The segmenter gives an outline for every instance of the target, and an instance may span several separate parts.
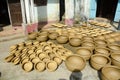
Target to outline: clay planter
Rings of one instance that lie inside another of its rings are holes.
[[[39,42],[40,41],[43,42],[48,40],[48,36],[44,35],[41,35],[36,38]]]
[[[5,58],[6,63],[7,62],[11,62],[11,61],[14,57],[14,55],[9,55],[9,56]]]
[[[104,55],[100,54],[94,54],[96,55],[92,55],[90,61],[91,66],[95,69],[98,70],[99,70],[106,65],[112,64],[111,63],[111,62],[110,58]]]
[[[89,60],[92,54],[91,50],[86,47],[81,47],[77,49],[76,53],[82,57],[86,60]]]
[[[53,40],[55,39],[60,35],[56,32],[53,32],[49,34],[48,37]]]
[[[42,61],[38,62],[37,62],[34,67],[37,71],[41,72],[45,70],[46,68],[46,66],[44,62]]]
[[[68,70],[73,72],[74,71],[80,71],[84,69],[86,65],[86,61],[83,59],[85,58],[83,58],[78,55],[71,55],[67,57],[65,63],[66,66]]]
[[[51,71],[55,71],[56,70],[58,66],[56,62],[51,60],[52,61],[47,62],[46,65],[46,69],[51,72]]]
[[[102,68],[102,73],[101,71],[102,75],[101,76],[102,80],[119,80],[120,78],[120,68],[116,66],[112,66],[108,65],[110,66],[106,66]]]
[[[28,34],[28,39],[32,40],[36,39],[37,35],[38,35],[37,32],[33,32],[33,33]]]
[[[94,53],[96,54],[100,54],[108,56],[111,54],[110,50],[107,48],[96,47]]]
[[[120,52],[120,46],[115,44],[111,44],[107,46],[109,47],[108,48],[113,52],[117,52],[115,51]]]
[[[56,38],[57,42],[62,44],[67,43],[68,39],[68,37],[63,35],[61,35]]]
[[[33,68],[33,63],[29,61],[30,62],[24,62],[26,63],[22,64],[22,69],[27,72],[30,72]]]
[[[81,42],[82,41],[78,38],[73,38],[69,39],[69,42],[71,46],[76,46],[74,47],[80,46]]]
[[[112,53],[111,56],[111,61],[113,65],[120,67],[120,54],[116,53]]]

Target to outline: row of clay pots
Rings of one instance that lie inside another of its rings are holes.
[[[52,42],[48,41],[49,42],[42,42],[34,41],[30,46],[30,44],[27,46],[26,47],[24,42],[24,46],[19,44],[14,45],[10,47],[10,55],[4,59],[8,62],[11,62],[16,65],[18,64],[22,64],[23,71],[24,70],[28,72],[32,70],[34,66],[35,69],[39,67],[35,67],[39,65],[37,64],[43,64],[47,65],[44,67],[47,67],[48,70],[51,71],[55,71],[56,69],[61,63],[62,63],[62,60],[66,60],[67,56],[71,55],[72,53],[71,51],[67,49],[60,45],[57,45]],[[27,70],[26,66],[28,66],[30,64],[31,67],[27,68],[29,69]],[[54,66],[56,66],[58,66],[55,69]],[[50,65],[52,67],[49,67],[48,66]],[[40,71],[44,71],[42,70],[37,70]],[[22,46],[22,48],[18,48],[20,47]],[[51,69],[48,69],[49,68],[53,68],[50,70]],[[52,64],[51,61],[53,62]],[[51,65],[53,64],[53,66]],[[45,71],[45,68],[44,69]]]

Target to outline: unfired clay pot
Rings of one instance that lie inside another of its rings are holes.
[[[57,42],[62,44],[67,43],[68,39],[68,37],[63,35],[61,35],[56,38]]]
[[[118,51],[119,53],[120,51],[120,46],[115,44],[109,44],[108,47],[112,52]]]
[[[34,67],[32,62],[28,61],[30,62],[24,62],[26,63],[22,64],[22,69],[27,72],[30,72],[33,68]]]
[[[103,74],[101,76],[102,80],[120,80],[120,68],[116,66],[112,66],[108,65],[104,67],[103,66],[101,73]]]
[[[68,70],[73,72],[74,71],[80,71],[84,69],[86,65],[86,61],[84,60],[85,59],[78,55],[71,55],[69,56],[68,56],[65,62],[65,64]]]
[[[41,35],[36,38],[38,41],[44,42],[42,41],[47,41],[48,40],[48,36],[44,35]]]
[[[53,33],[50,33],[48,37],[51,39],[55,39],[60,35],[56,32],[51,32]]]
[[[112,53],[111,56],[111,61],[113,65],[120,67],[120,53]]]
[[[28,39],[32,40],[36,39],[37,35],[38,35],[37,32],[33,32],[29,34],[28,35]]]
[[[111,63],[111,62],[110,58],[104,55],[100,54],[95,54],[91,56],[91,60],[90,61],[91,65],[94,69],[99,70],[106,65],[110,65]]]
[[[37,71],[41,72],[45,70],[46,68],[46,66],[44,62],[42,61],[40,61],[36,63],[34,67]]]
[[[69,39],[69,42],[71,46],[76,46],[74,47],[80,46],[81,42],[82,41],[78,38],[73,38]]]

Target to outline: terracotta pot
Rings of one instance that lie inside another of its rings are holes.
[[[33,63],[29,61],[30,62],[24,62],[26,63],[22,64],[22,69],[27,72],[30,72],[33,68]]]
[[[45,57],[41,60],[46,63],[50,61],[50,57],[48,56]]]
[[[23,64],[30,61],[30,59],[29,58],[25,58],[21,60],[21,64]]]
[[[35,57],[31,59],[31,62],[35,64],[39,62],[40,61],[42,61],[37,57]]]
[[[96,47],[94,53],[96,54],[100,54],[108,56],[111,54],[110,50],[108,48]]]
[[[120,67],[120,54],[118,53],[112,53],[111,56],[111,61],[113,65]]]
[[[82,41],[78,38],[71,38],[69,41],[69,42],[71,46],[76,46],[74,47],[80,46],[81,42]]]
[[[38,55],[38,56],[41,60],[47,56],[44,52],[43,52]]]
[[[36,38],[39,42],[40,41],[43,42],[48,40],[48,36],[44,35],[41,35]]]
[[[82,42],[81,46],[83,47],[87,47],[92,50],[96,47],[95,46],[93,42]]]
[[[16,57],[13,62],[13,64],[17,65],[18,64],[20,63],[20,58],[18,57]]]
[[[74,71],[80,71],[84,69],[86,65],[86,61],[83,59],[85,58],[83,58],[78,55],[71,55],[69,56],[68,56],[65,62],[65,64],[68,70],[73,72]]]
[[[42,61],[38,62],[37,62],[34,67],[37,71],[41,72],[45,70],[46,68],[46,66],[44,62]]]
[[[102,80],[119,80],[120,78],[120,68],[116,66],[112,66],[108,65],[110,66],[106,66],[102,68],[102,73],[101,71],[102,75],[101,76]]]
[[[68,39],[68,37],[63,35],[61,35],[56,38],[57,42],[62,44],[67,43]]]
[[[59,66],[62,62],[62,59],[61,59],[58,57],[54,57],[53,59]]]
[[[28,35],[28,39],[32,40],[36,39],[37,35],[38,35],[37,32],[33,32],[29,34]]]
[[[99,70],[106,65],[110,65],[111,63],[111,62],[110,58],[104,55],[98,54],[94,54],[96,55],[92,55],[90,61],[91,66],[95,69],[98,70]]]
[[[107,46],[107,42],[104,40],[95,40],[95,44],[98,48],[99,46],[102,47],[106,47]]]
[[[53,32],[51,33],[50,33],[48,37],[51,39],[53,39],[53,40],[57,38],[59,35],[57,32]]]
[[[89,60],[92,54],[91,50],[86,47],[81,47],[77,49],[76,53],[82,57],[86,60]]]
[[[56,62],[51,60],[52,61],[47,62],[46,65],[46,69],[49,71],[55,71],[56,70],[58,66]]]

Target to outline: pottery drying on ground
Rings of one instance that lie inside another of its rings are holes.
[[[92,54],[91,50],[89,48],[85,47],[79,47],[76,52],[76,54],[80,55],[82,57],[86,60],[89,60]]]
[[[109,49],[107,48],[96,47],[94,53],[96,54],[100,54],[108,56],[111,54]]]
[[[68,37],[63,35],[61,35],[56,38],[57,42],[62,44],[67,43],[68,39]]]
[[[120,67],[120,53],[112,53],[111,56],[111,61],[113,65]]]
[[[46,68],[46,66],[44,62],[42,61],[38,61],[40,62],[35,63],[34,67],[37,71],[41,72],[45,70]]]
[[[85,58],[83,58],[78,55],[70,55],[72,56],[68,56],[65,62],[65,64],[68,70],[72,71],[72,72],[76,71],[80,71],[84,69],[86,65],[86,61],[83,59]]]
[[[55,71],[57,68],[58,67],[57,62],[50,60],[52,61],[47,62],[46,65],[46,69],[49,71]]]
[[[111,62],[110,58],[104,55],[100,54],[94,54],[96,55],[92,55],[90,61],[91,65],[94,69],[99,70],[106,65],[110,64],[109,65],[112,63]]]
[[[76,46],[74,47],[80,46],[81,42],[82,41],[78,38],[71,38],[70,37],[69,42],[71,46]]]
[[[116,66],[112,66],[108,65],[110,66],[106,66],[102,68],[101,76],[102,80],[119,80],[120,78],[120,68]]]
[[[30,62],[24,62],[26,63],[22,64],[22,69],[27,72],[30,72],[33,68],[34,67],[32,62],[28,61]]]

